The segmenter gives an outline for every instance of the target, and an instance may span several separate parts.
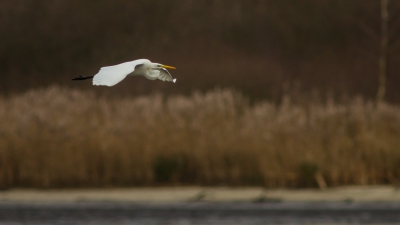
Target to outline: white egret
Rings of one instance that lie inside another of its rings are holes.
[[[112,66],[102,67],[96,75],[92,76],[77,76],[71,80],[84,80],[93,78],[93,85],[113,86],[121,81],[129,75],[132,76],[143,76],[150,80],[154,80],[158,79],[163,81],[176,82],[176,79],[174,79],[167,69],[177,69],[174,67],[165,65],[157,63],[153,63],[147,59],[140,59],[128,62],[127,62]]]

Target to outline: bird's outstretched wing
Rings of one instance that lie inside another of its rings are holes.
[[[159,79],[163,81],[176,82],[176,79],[173,79],[172,75],[169,73],[167,69],[163,68],[160,69],[160,74],[158,78]]]
[[[127,62],[112,66],[102,67],[96,75],[94,75],[93,80],[93,85],[98,85],[113,86],[123,80],[126,76],[134,71],[136,66],[137,66],[143,63],[143,60],[134,60],[136,61]]]

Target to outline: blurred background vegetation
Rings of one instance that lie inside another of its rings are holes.
[[[380,0],[344,0],[247,0],[205,0],[201,1],[183,0],[159,1],[155,0],[115,1],[41,0],[11,1],[0,1],[1,18],[0,29],[0,64],[2,71],[1,93],[6,95],[52,84],[66,85],[88,89],[94,88],[87,83],[69,83],[70,76],[95,74],[101,66],[111,65],[140,58],[148,58],[154,61],[176,66],[178,70],[174,72],[180,83],[173,85],[139,79],[119,84],[117,90],[99,89],[100,93],[129,95],[146,94],[156,91],[187,94],[194,90],[208,90],[217,87],[235,87],[253,99],[268,99],[279,102],[284,91],[295,90],[304,94],[317,91],[321,96],[331,93],[340,98],[360,94],[367,98],[373,98],[377,92],[380,25]],[[400,79],[397,75],[400,66],[400,12],[400,1],[391,1],[389,9],[390,50],[388,54],[387,101],[400,102],[398,84]]]
[[[146,0],[127,1],[34,0],[16,1],[0,1],[0,65],[1,69],[0,96],[0,186],[4,188],[18,186],[41,187],[67,187],[193,184],[206,185],[260,185],[272,187],[336,186],[346,184],[394,184],[400,181],[400,110],[397,105],[400,101],[400,75],[400,0],[389,1],[387,64],[385,102],[378,106],[372,104],[377,93],[382,34],[381,0],[246,0],[172,0],[168,1]],[[145,58],[179,68],[172,73],[179,81],[175,84],[136,78],[129,79],[112,88],[92,86],[90,82],[71,82],[70,78],[80,75],[94,75],[100,67],[138,59]]]

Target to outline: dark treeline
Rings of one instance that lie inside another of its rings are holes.
[[[30,89],[54,84],[92,88],[89,82],[71,82],[69,78],[79,75],[91,75],[96,73],[100,67],[140,58],[146,58],[179,68],[173,74],[179,79],[176,85],[149,81],[138,78],[119,84],[117,89],[98,88],[102,93],[135,94],[143,94],[159,91],[167,93],[188,93],[195,89],[208,90],[216,87],[231,87],[241,90],[252,98],[267,98],[278,102],[284,92],[309,93],[318,92],[322,97],[326,94],[333,94],[338,97],[360,95],[374,99],[378,85],[378,65],[380,30],[380,6],[378,0],[246,0],[206,0],[202,1],[184,0],[161,1],[155,0],[84,1],[78,0],[34,0],[16,1],[6,0],[0,2],[0,61],[2,81],[0,87],[1,94],[8,95]],[[400,44],[400,1],[392,0],[390,4],[388,67],[387,101],[400,102],[400,89],[396,88],[400,80],[397,72],[400,68]]]

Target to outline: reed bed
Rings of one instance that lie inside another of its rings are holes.
[[[46,89],[33,90],[20,95],[0,99],[0,188],[23,187],[48,188],[149,186],[164,185],[221,185],[238,186],[259,185],[267,187],[307,187],[348,185],[397,184],[400,179],[400,106],[385,104],[375,105],[358,98],[340,104],[330,100],[324,103],[315,102],[295,104],[286,96],[280,105],[265,101],[252,104],[238,92],[231,90],[216,90],[205,93],[195,93],[190,96],[164,96],[160,94],[122,99],[99,97],[94,92],[81,91],[54,86]]]

